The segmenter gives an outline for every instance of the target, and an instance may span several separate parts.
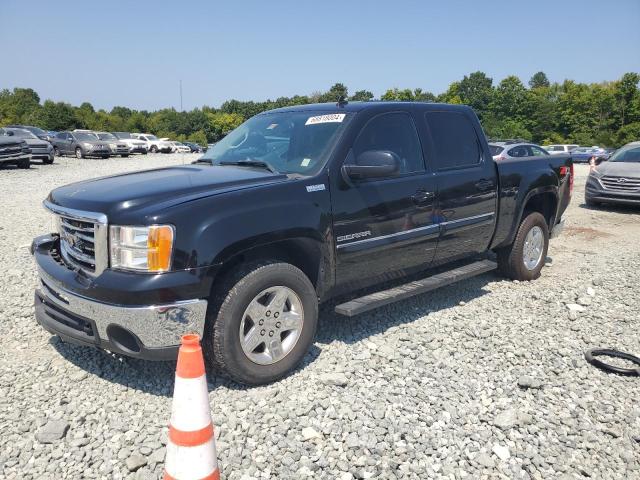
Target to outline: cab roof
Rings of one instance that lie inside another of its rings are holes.
[[[399,109],[433,110],[444,111],[469,111],[470,107],[463,105],[455,105],[442,103],[420,102],[380,101],[355,101],[341,104],[335,103],[320,103],[299,105],[283,107],[266,111],[261,113],[284,112],[309,111],[333,113],[346,112],[344,113],[357,112],[368,110],[383,111],[387,110],[391,111]]]

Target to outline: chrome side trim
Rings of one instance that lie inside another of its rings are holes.
[[[337,245],[337,250],[348,246],[352,246],[361,244],[365,244],[382,240],[395,237],[400,237],[409,235],[414,233],[423,231],[427,233],[430,231],[434,231],[434,232],[439,230],[439,224],[432,224],[434,225],[429,225],[412,229],[385,235],[363,239]]]
[[[463,218],[445,222],[441,222],[440,225],[447,227],[448,226],[454,226],[454,228],[456,224],[464,224],[468,222],[473,222],[474,220],[491,219],[495,216],[495,211],[490,213],[482,214]]]
[[[93,321],[98,329],[97,333],[101,340],[108,340],[107,329],[108,325],[119,325],[135,334],[147,348],[158,348],[179,345],[181,336],[187,333],[197,333],[202,336],[206,317],[207,301],[199,299],[188,300],[159,305],[127,306],[103,303],[72,293],[59,286],[55,280],[39,268],[39,274],[44,287],[39,289],[41,295],[48,301],[68,312]]]

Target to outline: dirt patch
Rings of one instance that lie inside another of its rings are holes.
[[[589,240],[593,240],[598,238],[602,238],[611,237],[612,234],[599,230],[594,229],[589,227],[577,227],[569,226],[564,231],[566,235],[571,236],[580,236]]]

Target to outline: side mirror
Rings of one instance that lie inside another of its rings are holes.
[[[599,165],[603,162],[607,161],[607,158],[602,156],[596,156],[598,157],[594,157],[594,164],[595,166]]]
[[[352,179],[380,178],[392,175],[398,171],[400,166],[400,161],[397,155],[392,152],[384,150],[370,150],[362,153],[357,157],[355,163],[343,165],[342,169],[345,176]]]
[[[16,134],[12,131],[5,131],[6,135],[9,136],[13,136]]]

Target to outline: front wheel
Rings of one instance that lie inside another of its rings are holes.
[[[53,164],[54,160],[54,155],[52,154],[46,158],[42,160],[43,162],[43,164]]]
[[[77,159],[81,159],[85,157],[84,153],[83,153],[81,148],[79,147],[78,146],[75,150],[75,155]]]
[[[30,158],[25,160],[22,160],[17,163],[17,167],[21,169],[29,169],[31,164]]]
[[[152,145],[150,149],[150,152],[153,153],[157,153],[158,151],[158,147],[154,145]]]
[[[245,265],[228,278],[213,295],[208,314],[203,343],[208,363],[216,370],[238,382],[249,385],[265,384],[282,378],[300,363],[312,344],[317,325],[318,311],[317,295],[313,286],[305,274],[293,265],[285,263],[265,261]]]
[[[545,219],[539,212],[532,212],[526,216],[519,226],[514,242],[510,246],[502,248],[497,252],[499,268],[502,274],[514,280],[529,281],[538,278],[546,258],[549,244],[549,230]]]
[[[60,157],[61,155],[60,151],[59,151],[58,147],[54,147],[54,156],[56,157]]]

